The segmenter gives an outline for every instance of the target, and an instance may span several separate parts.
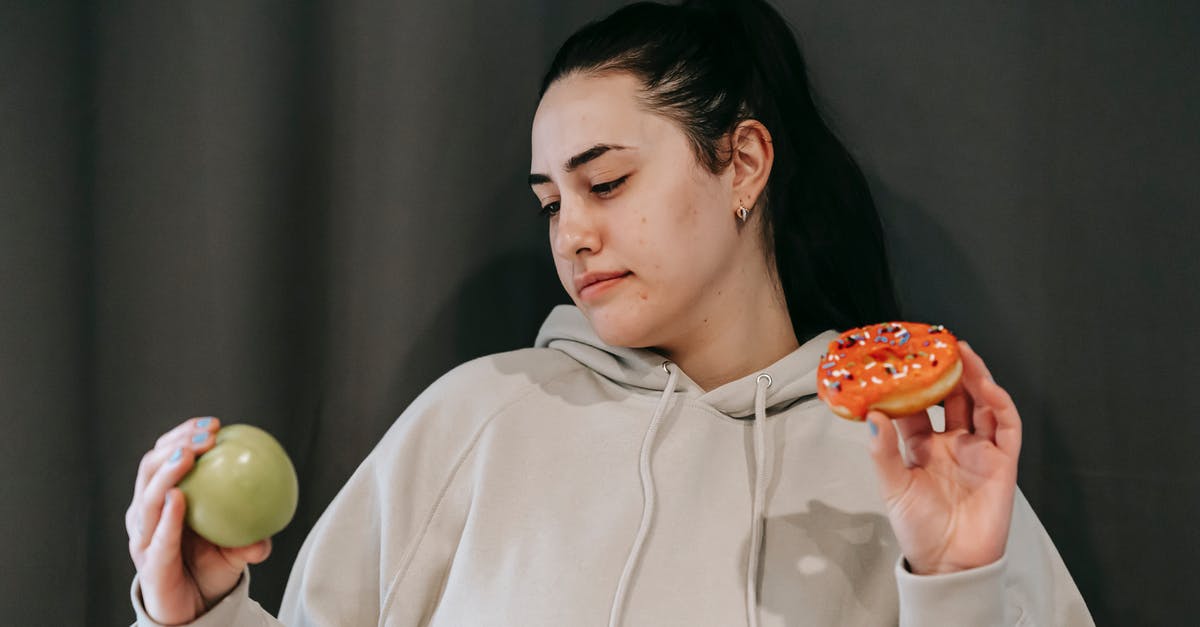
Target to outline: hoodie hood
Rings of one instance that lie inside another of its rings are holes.
[[[683,372],[679,372],[675,391],[735,418],[753,416],[755,412],[756,381],[762,373],[769,374],[773,382],[766,391],[765,408],[771,412],[779,411],[816,393],[817,372],[821,356],[840,332],[831,329],[814,336],[792,352],[765,368],[706,392]],[[582,312],[574,305],[559,305],[553,309],[543,324],[535,341],[535,347],[547,347],[559,350],[601,375],[624,386],[661,393],[667,386],[669,374],[663,367],[664,357],[648,349],[610,346],[601,341]]]

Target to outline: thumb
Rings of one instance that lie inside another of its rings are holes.
[[[870,450],[881,486],[883,498],[888,501],[900,494],[908,485],[910,469],[906,466],[898,445],[898,435],[891,419],[884,413],[873,410],[867,413],[868,428],[871,432]]]
[[[266,560],[270,555],[272,548],[271,538],[267,538],[253,544],[235,548],[226,548],[225,552],[228,557],[248,564],[257,564]]]

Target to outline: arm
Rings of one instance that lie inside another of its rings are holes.
[[[462,522],[469,493],[464,483],[452,481],[485,421],[472,419],[443,382],[437,382],[411,403],[349,479],[308,534],[293,566],[277,620],[249,597],[249,571],[245,569],[235,589],[190,625],[194,627],[261,627],[281,625],[377,625],[382,615],[403,619],[394,624],[418,624],[429,606],[436,603],[440,583],[456,547],[455,521]],[[136,576],[130,593],[140,627],[161,627],[146,616]]]

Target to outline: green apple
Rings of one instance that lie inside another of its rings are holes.
[[[233,424],[221,428],[217,433],[214,446],[199,457],[194,466],[178,485],[186,497],[186,524],[200,536],[219,546],[240,547],[255,543],[280,531],[290,522],[296,510],[298,498],[298,480],[292,463],[282,446],[265,430],[246,424]]]

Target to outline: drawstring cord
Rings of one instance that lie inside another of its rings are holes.
[[[610,614],[609,627],[618,627],[628,592],[628,586],[652,521],[655,502],[655,492],[650,467],[650,459],[651,451],[659,426],[667,405],[675,389],[678,379],[678,370],[670,368],[673,364],[664,360],[662,366],[669,376],[666,386],[660,399],[644,438],[641,449],[639,470],[643,488],[643,497],[644,503],[642,520],[619,582]]]
[[[678,381],[678,370],[672,370],[670,362],[663,362],[662,366],[668,374],[668,381],[644,437],[640,454],[639,471],[643,487],[643,514],[637,534],[618,584],[610,614],[609,627],[619,627],[628,593],[630,582],[653,518],[655,502],[655,492],[650,465],[650,455],[661,421]],[[747,618],[749,627],[758,627],[756,575],[763,538],[763,516],[768,472],[765,422],[766,390],[773,384],[769,374],[763,373],[756,379],[754,434],[755,464],[755,478],[752,511],[751,542],[747,563],[746,590]]]
[[[769,374],[763,373],[756,378],[754,433],[754,443],[756,470],[752,508],[752,519],[750,549],[747,561],[746,591],[747,618],[749,627],[758,627],[757,573],[763,534],[763,515],[765,504],[766,480],[768,476],[766,459],[767,453],[765,423],[766,390],[771,386],[772,380]]]

